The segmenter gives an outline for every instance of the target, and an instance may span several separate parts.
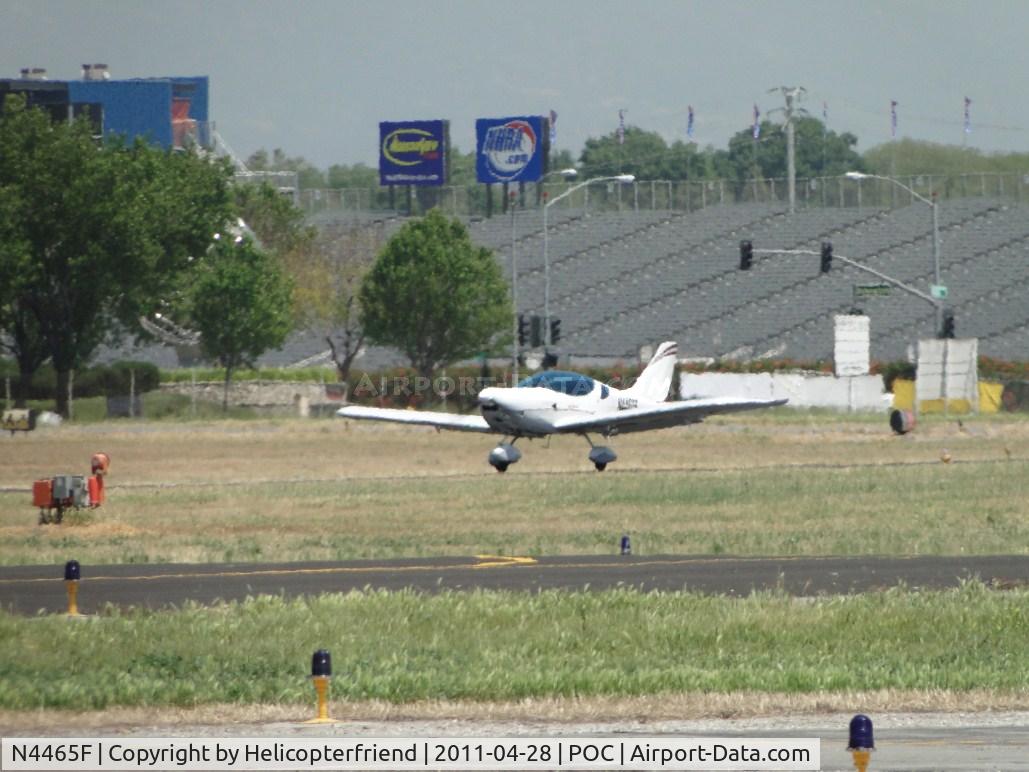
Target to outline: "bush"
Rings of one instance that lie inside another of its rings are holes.
[[[132,361],[120,361],[107,365],[101,365],[76,371],[74,376],[73,391],[75,398],[122,396],[130,394],[131,371],[135,370],[135,390],[138,395],[156,389],[160,382],[160,370],[151,363]],[[32,400],[56,400],[56,373],[51,364],[41,366],[33,376],[26,398]],[[11,360],[0,360],[0,379],[8,378],[15,382],[19,376],[16,364]]]

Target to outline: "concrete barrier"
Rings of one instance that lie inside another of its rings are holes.
[[[850,411],[882,411],[892,405],[892,394],[885,391],[881,376],[860,376],[838,377],[830,375],[785,373],[684,373],[680,375],[679,393],[681,398],[742,396],[760,399],[789,399],[789,406],[801,408],[819,407]]]

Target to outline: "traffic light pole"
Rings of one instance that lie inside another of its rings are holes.
[[[911,295],[927,302],[935,308],[938,318],[942,317],[943,304],[939,300],[896,279],[859,263],[849,258],[834,254],[832,259],[837,260],[846,265],[855,269],[874,276]],[[821,257],[821,253],[810,250],[780,250],[754,249],[753,254],[777,254],[810,255]]]

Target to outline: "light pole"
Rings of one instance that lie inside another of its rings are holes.
[[[570,188],[544,204],[543,213],[544,299],[544,334],[545,344],[548,349],[551,344],[550,305],[550,278],[549,255],[548,216],[549,207],[578,190],[593,183],[612,181],[627,184],[635,182],[635,176],[631,174],[620,174],[612,176],[593,178],[582,182]]]
[[[937,202],[933,193],[933,199],[929,199],[914,190],[893,177],[851,171],[845,174],[846,178],[859,181],[863,179],[876,179],[888,181],[908,192],[913,196],[930,207],[932,216],[932,247],[934,284],[937,288],[941,285],[940,264],[940,252]],[[943,303],[936,304],[936,320],[937,334],[939,335],[942,328]]]
[[[512,362],[512,386],[517,385],[518,381],[519,333],[519,320],[517,283],[518,279],[516,255],[516,224],[515,195],[512,191],[510,195],[512,229],[511,234],[511,254],[512,288],[513,325]]]

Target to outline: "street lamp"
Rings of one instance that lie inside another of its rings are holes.
[[[846,178],[859,181],[863,179],[876,179],[883,180],[893,183],[930,207],[932,216],[932,245],[934,280],[934,284],[937,288],[941,285],[940,264],[940,253],[937,204],[934,193],[932,199],[927,198],[893,177],[850,171],[845,174]],[[938,335],[941,328],[942,318],[942,304],[937,304],[936,317],[936,325]]]
[[[567,196],[584,187],[597,182],[617,182],[627,184],[635,182],[635,176],[631,174],[621,174],[617,175],[594,178],[582,182],[570,188],[544,204],[543,212],[544,258],[544,328],[545,344],[548,349],[551,344],[550,301],[549,237],[548,232],[548,211],[551,206]]]

